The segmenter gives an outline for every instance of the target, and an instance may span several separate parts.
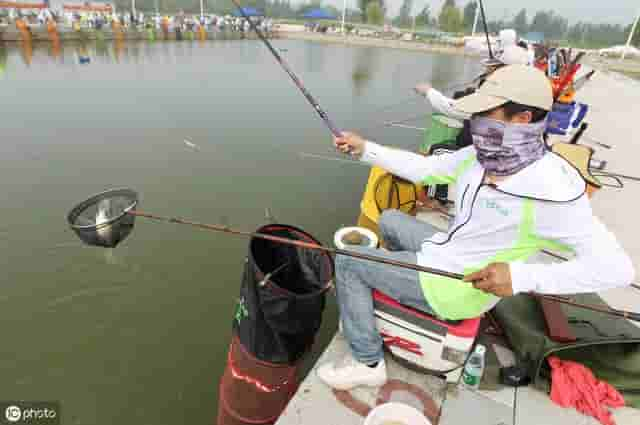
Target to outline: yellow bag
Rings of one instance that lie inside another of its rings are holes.
[[[418,198],[418,194],[422,187],[393,175],[380,167],[373,166],[371,170],[361,203],[361,213],[359,224],[370,229],[377,232],[377,225],[381,212],[388,209],[396,209],[410,214],[414,212]]]

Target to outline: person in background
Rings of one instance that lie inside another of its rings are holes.
[[[457,147],[462,148],[471,145],[472,139],[469,124],[470,115],[454,108],[455,100],[471,94],[476,91],[473,87],[463,91],[455,93],[453,98],[449,98],[434,88],[428,83],[422,83],[417,85],[414,89],[417,93],[425,97],[436,111],[447,116],[463,122],[463,129],[460,133],[456,142]],[[499,57],[492,59],[488,59],[483,62],[486,70],[482,77],[480,84],[491,74],[502,67],[509,65],[529,65],[529,56],[527,51],[516,45],[510,45],[503,50]]]

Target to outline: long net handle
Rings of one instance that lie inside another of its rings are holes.
[[[333,255],[343,255],[369,261],[376,262],[413,270],[437,275],[454,279],[462,280],[464,275],[418,265],[360,253],[347,250],[329,248],[313,243],[276,236],[238,230],[225,226],[201,223],[186,220],[179,218],[164,217],[138,211],[129,211],[128,214],[160,221],[188,225],[209,230],[261,239],[279,243],[286,244],[308,249],[323,251]]]
[[[389,259],[341,249],[333,249],[312,243],[275,236],[258,233],[242,231],[225,226],[208,224],[190,221],[179,218],[164,217],[138,211],[128,211],[127,214],[139,217],[147,218],[159,221],[188,225],[208,230],[232,234],[246,236],[299,247],[304,248],[323,251],[333,255],[342,255],[360,259],[428,273],[462,281],[464,275]],[[531,295],[541,298],[585,309],[628,319],[634,321],[640,322],[640,314],[633,312],[600,307],[575,302],[559,296],[531,293]]]
[[[231,0],[234,4],[244,19],[248,22],[252,28],[274,56],[281,66],[294,82],[298,88],[315,110],[335,137],[341,137],[341,133],[329,118],[325,111],[321,107],[314,97],[310,94],[301,81],[290,68],[286,62],[272,45],[253,21],[246,14],[237,0]]]

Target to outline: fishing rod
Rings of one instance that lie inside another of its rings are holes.
[[[602,147],[606,149],[611,149],[613,148],[611,145],[600,142],[594,139],[584,135],[583,134],[581,138],[585,141],[590,144],[593,144]]]
[[[422,132],[426,131],[426,128],[411,126],[399,123],[393,122],[388,122],[384,124],[386,125],[384,126],[401,128],[414,130]]]
[[[334,256],[341,255],[389,265],[458,280],[462,280],[465,275],[410,263],[403,262],[347,250],[330,248],[308,242],[276,236],[238,230],[227,226],[216,225],[201,223],[173,217],[164,217],[138,211],[130,210],[127,214],[159,221],[187,225],[213,231],[255,238],[313,250],[323,251]],[[632,312],[603,307],[599,307],[575,302],[562,297],[551,295],[532,293],[534,296],[580,308],[612,315],[640,322],[640,314]]]
[[[363,162],[356,160],[347,159],[336,157],[327,156],[316,154],[304,152],[299,152],[299,156],[303,158],[308,158],[325,160],[329,161],[349,163],[357,164],[369,167],[369,165]]]
[[[494,59],[494,55],[492,50],[491,45],[489,34],[488,26],[485,13],[484,5],[482,0],[479,0],[479,4],[482,18],[483,21],[483,25],[486,37],[489,55],[490,59]]]
[[[638,177],[627,175],[617,173],[602,171],[597,172],[600,176],[607,177],[615,177],[623,179],[625,179],[633,181],[640,181],[640,177]]]
[[[86,245],[114,248],[130,234],[133,229],[136,217],[140,217],[158,221],[186,225],[212,231],[250,237],[307,249],[322,251],[334,256],[342,255],[368,261],[385,264],[444,277],[457,280],[463,280],[465,276],[461,274],[394,260],[372,255],[341,249],[335,249],[304,241],[253,232],[242,231],[226,226],[201,223],[175,217],[160,216],[135,210],[138,203],[138,196],[136,192],[130,189],[114,189],[95,195],[80,203],[71,210],[67,217],[68,222],[76,234]],[[602,308],[570,301],[564,298],[550,295],[530,293],[534,296],[586,309],[629,319],[640,322],[640,314],[632,312],[608,308]]]
[[[360,132],[361,131],[371,130],[383,127],[400,127],[409,128],[412,126],[404,126],[404,123],[416,120],[428,116],[428,113],[424,113],[404,119],[395,121],[388,121],[369,126],[359,128]],[[415,127],[414,130],[419,130],[419,127]]]
[[[231,0],[242,16],[250,25],[261,40],[267,47],[280,65],[293,81],[300,91],[311,105],[335,137],[341,137],[342,133],[337,128],[329,118],[326,112],[324,111],[316,100],[305,87],[302,82],[290,68],[287,63],[272,45],[257,26],[244,11],[244,10],[237,0]]]

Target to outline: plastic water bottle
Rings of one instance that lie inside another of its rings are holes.
[[[466,364],[462,376],[463,384],[470,389],[478,389],[482,378],[485,366],[485,354],[486,350],[483,345],[478,344]]]

